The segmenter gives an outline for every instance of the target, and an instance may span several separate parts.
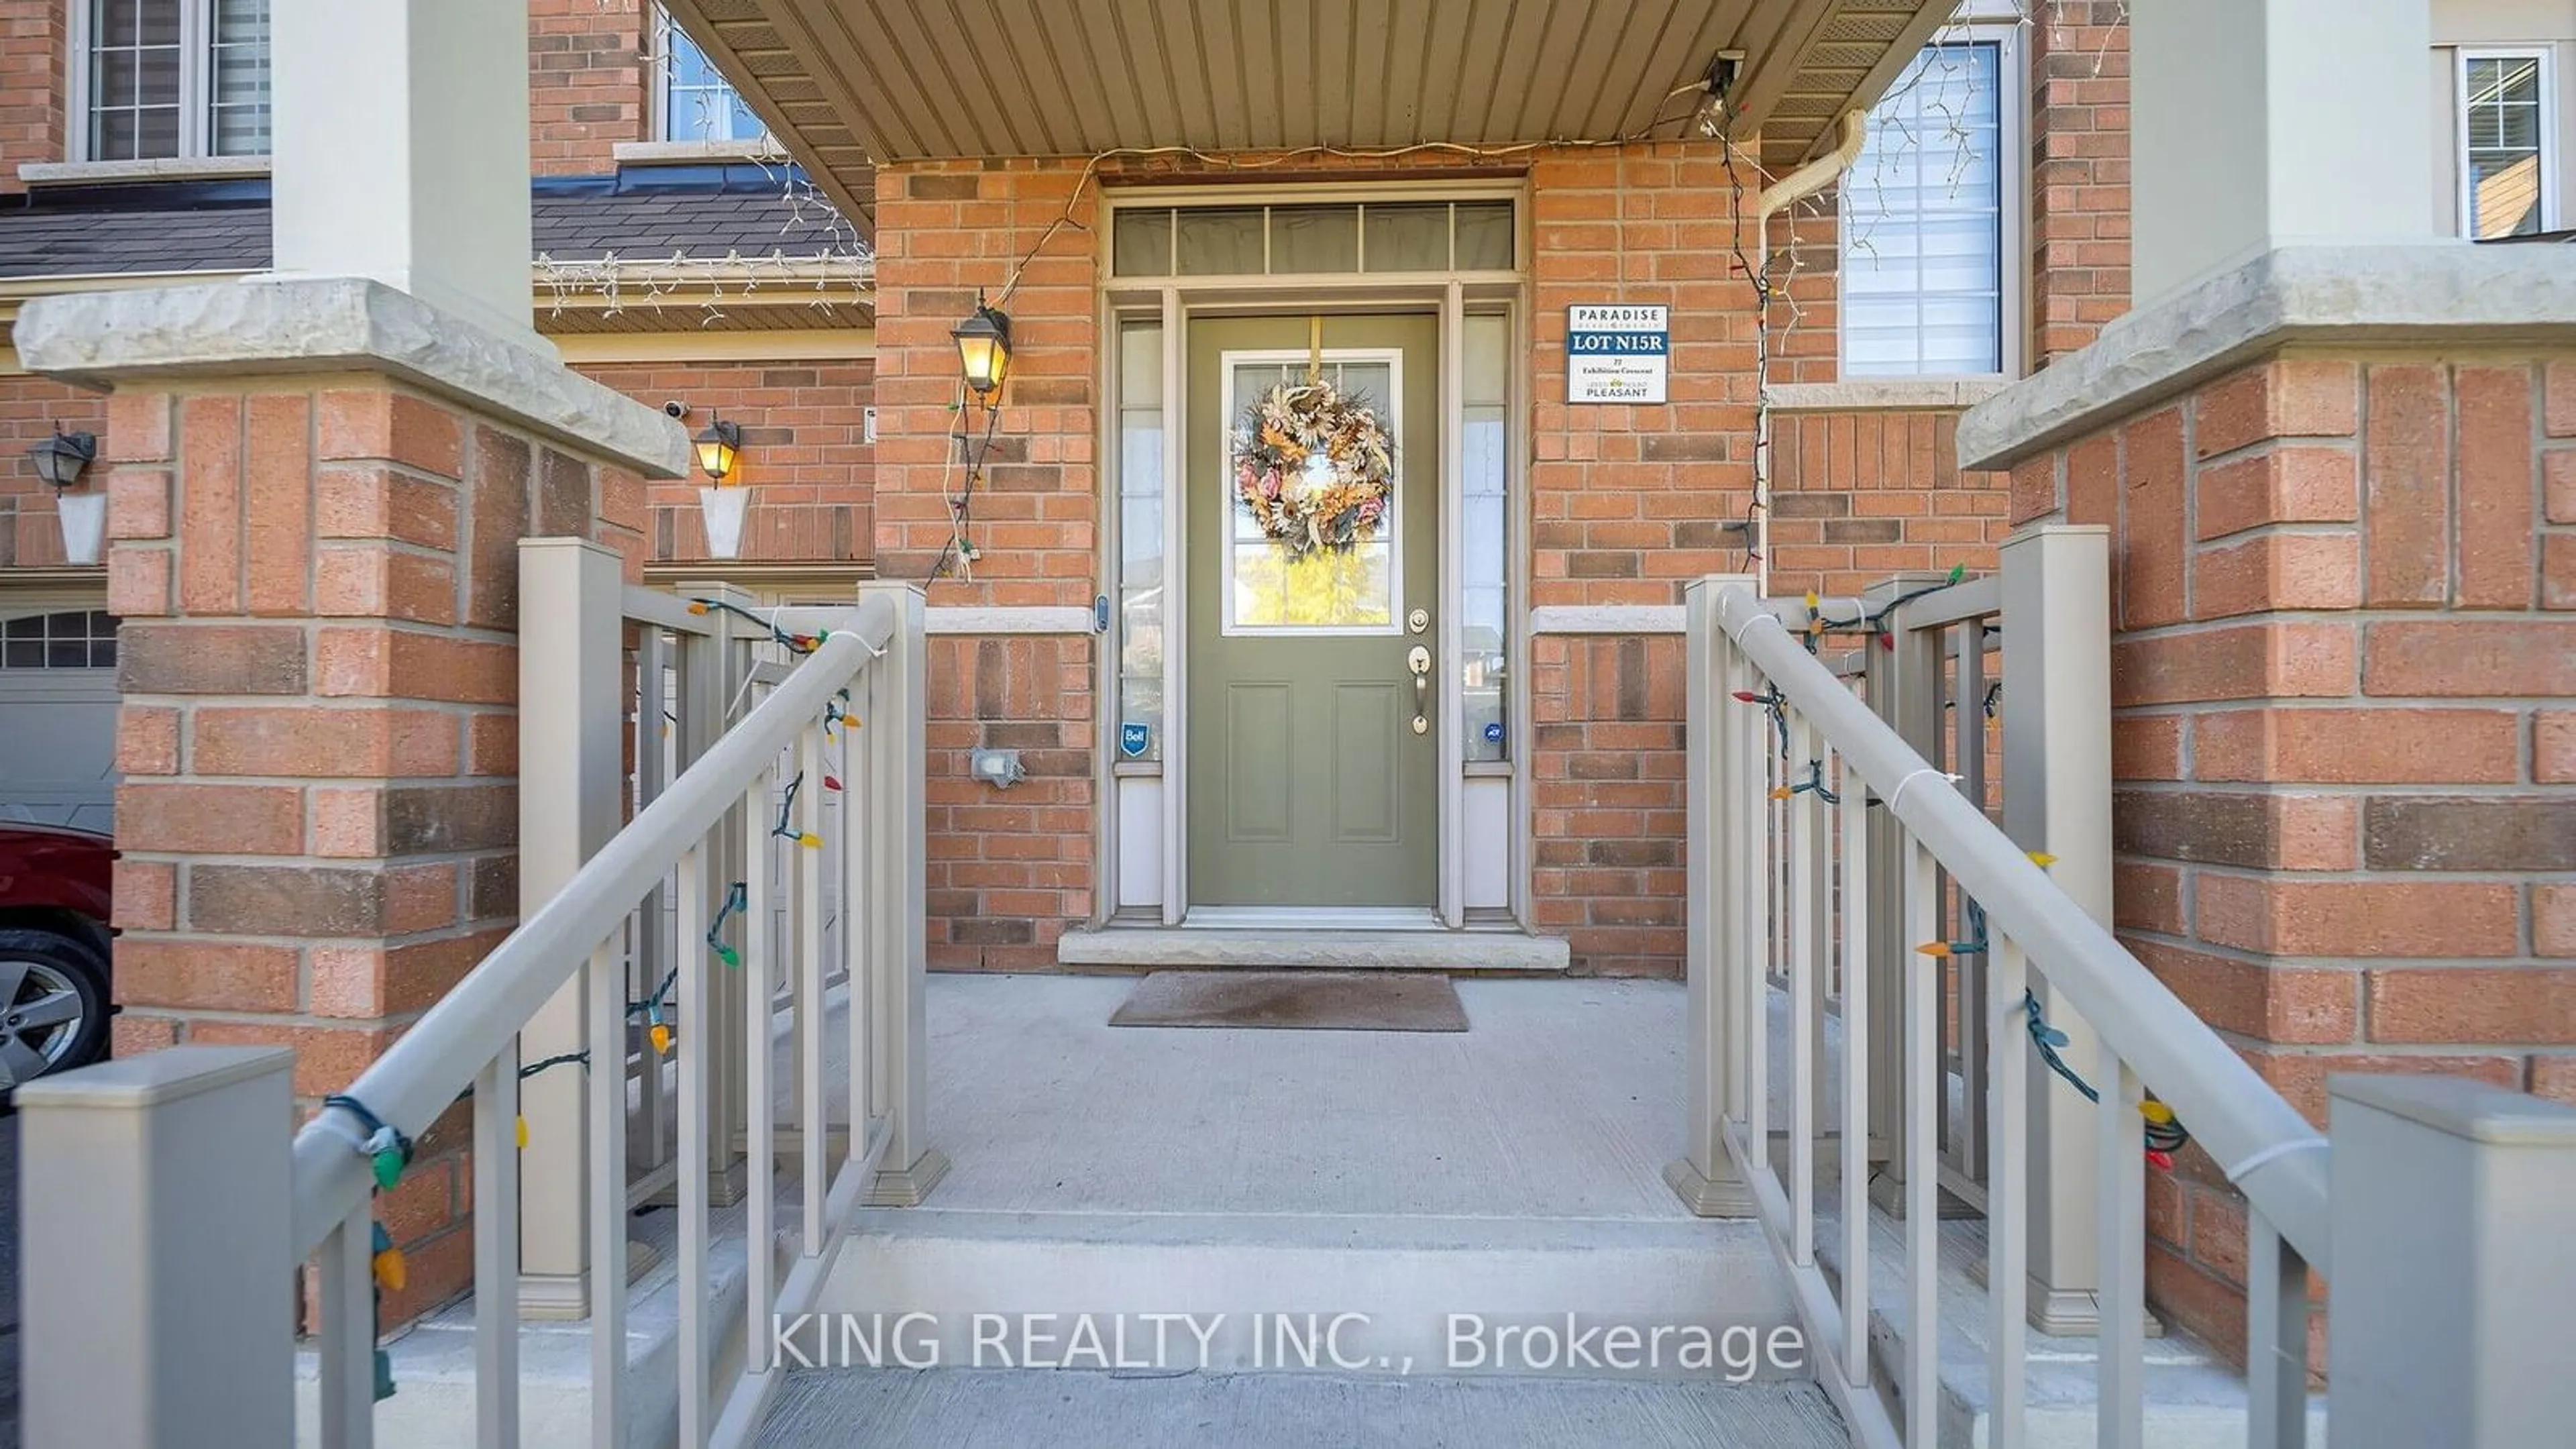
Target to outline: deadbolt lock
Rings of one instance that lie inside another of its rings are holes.
[[[1408,615],[1407,624],[1410,632],[1418,635],[1426,632],[1429,624],[1429,616],[1427,610],[1415,607]]]

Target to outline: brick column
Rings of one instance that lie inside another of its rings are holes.
[[[185,1042],[292,1046],[295,1095],[306,1104],[343,1087],[500,940],[515,922],[516,542],[533,533],[609,541],[641,571],[644,465],[675,466],[683,454],[673,426],[667,460],[637,456],[644,431],[621,412],[662,418],[558,369],[561,393],[622,425],[579,447],[549,410],[415,353],[400,362],[317,337],[351,303],[368,324],[422,319],[420,303],[363,282],[190,289],[121,303],[232,334],[203,363],[165,357],[127,372],[111,360],[138,320],[104,317],[121,299],[64,298],[20,327],[34,365],[114,384],[102,457],[110,501],[109,608],[122,618],[116,978],[120,1054]],[[410,1284],[387,1304],[389,1322],[453,1294],[470,1276],[465,1116],[458,1111],[419,1137],[420,1157],[379,1211],[411,1256]],[[267,342],[313,350],[288,377],[240,355]],[[442,320],[459,348],[493,345]]]
[[[2438,298],[2494,297],[2485,315],[2415,316],[2413,346],[2320,340],[2290,351],[2254,335],[2238,355],[2111,402],[2034,449],[1997,449],[1991,420],[1971,414],[1962,450],[2012,464],[2015,521],[2054,516],[2113,528],[2115,921],[2128,947],[2322,1128],[2329,1072],[2428,1072],[2576,1099],[2576,750],[2576,371],[2576,346],[2499,345],[2512,309],[2558,318],[2576,298],[2528,280],[2542,263],[2495,250],[2408,248],[2384,274]],[[2163,1311],[2233,1351],[2242,1344],[2246,1209],[2214,1163],[2194,1149],[2149,1179],[2150,1289]],[[2226,279],[2180,313],[2234,310],[2248,288],[2318,336],[2314,307],[2379,299],[2360,260],[2338,255],[2311,292],[2290,267]],[[2062,386],[2025,388],[2073,399],[2119,366],[2155,367],[2161,345],[2189,330],[2161,308],[2133,338],[2122,323]],[[2393,318],[2361,316],[2342,323],[2358,336],[2386,336]],[[2174,344],[2177,363],[2208,338]]]

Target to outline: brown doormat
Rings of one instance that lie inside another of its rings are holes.
[[[1146,976],[1109,1020],[1111,1027],[1137,1026],[1416,1032],[1463,1032],[1469,1029],[1463,1006],[1449,978],[1432,974],[1310,971],[1268,972],[1218,970],[1210,971],[1159,971]]]

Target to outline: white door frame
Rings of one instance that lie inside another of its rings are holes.
[[[1507,579],[1514,604],[1508,635],[1511,683],[1507,711],[1518,739],[1510,755],[1513,831],[1509,846],[1510,914],[1523,927],[1528,923],[1531,848],[1529,836],[1530,747],[1527,617],[1527,307],[1519,283],[1367,284],[1363,278],[1264,278],[1302,285],[1200,286],[1169,280],[1149,289],[1108,289],[1101,321],[1102,448],[1104,472],[1119,465],[1117,326],[1140,316],[1139,302],[1159,302],[1162,351],[1163,705],[1160,781],[1160,920],[1165,926],[1248,924],[1220,910],[1190,911],[1186,862],[1188,639],[1190,601],[1185,583],[1188,494],[1188,323],[1207,316],[1435,311],[1443,361],[1436,378],[1443,458],[1438,481],[1440,624],[1433,637],[1439,720],[1437,899],[1425,925],[1465,927],[1465,742],[1457,727],[1464,714],[1463,650],[1464,374],[1460,361],[1468,310],[1499,311],[1507,318],[1517,364],[1510,369]],[[1120,810],[1117,765],[1118,633],[1106,637],[1099,659],[1101,888],[1096,892],[1095,922],[1105,924],[1117,910]],[[1120,567],[1118,487],[1103,482],[1103,589],[1114,601]],[[1377,928],[1396,923],[1322,906],[1298,912],[1308,925],[1331,920]],[[1113,607],[1113,631],[1123,629],[1122,611]]]

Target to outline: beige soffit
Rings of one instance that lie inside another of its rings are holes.
[[[925,158],[1089,155],[1123,148],[1188,147],[1209,151],[1335,146],[1383,149],[1433,141],[1477,145],[1683,133],[1696,114],[1696,89],[1722,52],[1744,57],[1728,100],[1734,134],[1760,133],[1765,164],[1789,165],[1827,146],[1836,116],[1876,98],[1953,9],[1951,0],[1316,0],[670,0],[669,9],[763,117],[782,144],[850,214],[873,218],[872,163]]]

